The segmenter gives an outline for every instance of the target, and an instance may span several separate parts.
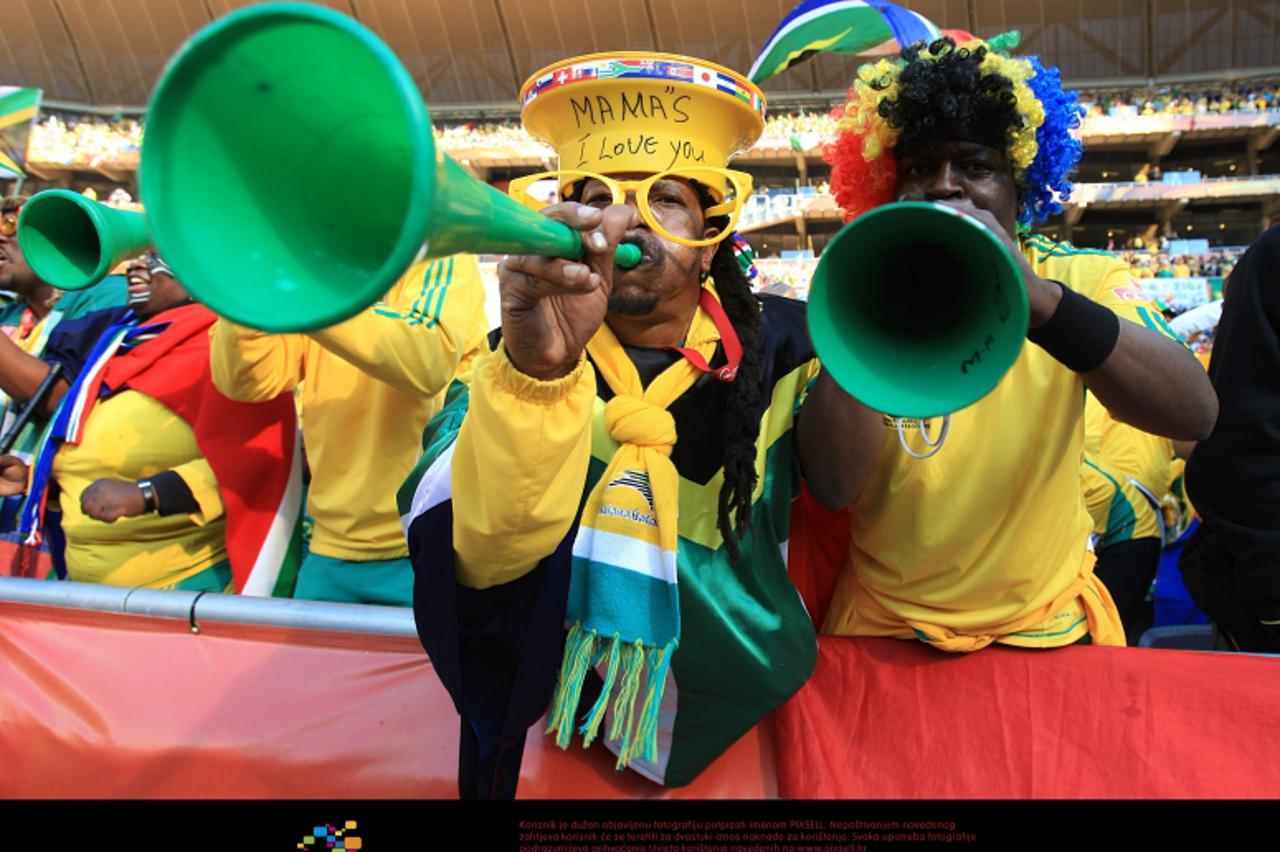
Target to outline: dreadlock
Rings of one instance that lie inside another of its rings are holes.
[[[735,255],[732,234],[720,242],[712,260],[711,271],[721,303],[742,345],[743,353],[737,376],[728,386],[726,404],[722,410],[720,430],[723,440],[722,466],[724,479],[718,498],[717,526],[731,560],[736,562],[740,555],[738,543],[751,528],[752,497],[758,478],[756,467],[756,442],[759,436],[760,418],[762,358],[758,343],[758,331],[761,325],[760,304]],[[694,181],[694,188],[704,209],[718,203],[705,186]],[[705,224],[723,229],[729,225],[728,217],[712,217]]]
[[[756,447],[760,426],[762,356],[758,343],[758,331],[761,325],[760,304],[738,262],[731,237],[720,243],[712,262],[712,272],[721,303],[742,345],[743,355],[737,376],[728,388],[727,399],[721,415],[724,481],[719,493],[717,525],[731,559],[736,562],[740,555],[738,543],[751,527],[752,496],[757,482]]]

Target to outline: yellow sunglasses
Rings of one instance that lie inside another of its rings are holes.
[[[579,183],[591,180],[599,183],[583,186],[582,203],[598,207],[625,203],[629,194],[634,194],[641,217],[656,233],[673,242],[690,247],[703,247],[720,242],[732,233],[746,199],[750,197],[753,187],[751,175],[741,171],[710,167],[706,168],[686,168],[657,173],[638,180],[621,180],[589,171],[567,170],[546,171],[511,180],[508,192],[511,197],[535,210],[565,199]],[[712,237],[694,239],[671,232],[667,226],[676,220],[677,213],[688,212],[686,196],[673,184],[677,182],[701,184],[717,202],[703,211],[704,218],[729,217],[728,224]]]

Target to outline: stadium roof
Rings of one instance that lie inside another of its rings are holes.
[[[743,71],[794,0],[336,0],[323,0],[322,4],[356,17],[386,40],[407,65],[436,114],[472,115],[513,112],[519,83],[552,60],[609,49],[652,49],[696,55]],[[1068,81],[1123,84],[1154,78],[1189,79],[1274,71],[1280,64],[1280,0],[907,0],[906,4],[943,26],[988,36],[1014,28],[1023,33],[1023,49],[1061,67]],[[36,86],[55,104],[129,110],[141,108],[166,61],[188,35],[217,17],[255,0],[4,0],[0,44],[4,84]],[[857,61],[846,57],[822,56],[767,83],[775,102],[827,98],[846,87]]]

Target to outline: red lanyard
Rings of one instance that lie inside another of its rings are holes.
[[[26,307],[23,311],[17,331],[15,340],[24,341],[31,332],[37,323],[37,319],[35,313],[32,308]]]
[[[702,355],[693,349],[678,346],[669,348],[676,350],[697,369],[713,376],[720,381],[728,383],[735,380],[741,362],[743,351],[739,338],[722,306],[710,290],[703,288],[700,297],[700,305],[711,317],[719,333],[728,363],[719,368],[711,368]]]

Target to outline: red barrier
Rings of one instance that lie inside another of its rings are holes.
[[[51,574],[53,570],[51,557],[47,550],[26,546],[20,543],[18,534],[10,533],[0,537],[0,577],[21,577],[44,578]]]
[[[1280,738],[1276,719],[1280,701],[1280,660],[1253,656],[1135,648],[1070,647],[1049,652],[993,647],[968,655],[943,654],[918,642],[823,638],[815,677],[778,713],[779,785],[782,796],[845,798],[1272,798],[1280,796]]]
[[[689,787],[668,792],[630,773],[615,773],[612,756],[602,749],[560,751],[538,732],[530,733],[520,788],[522,797],[768,798],[776,796],[873,798],[1014,797],[1280,797],[1280,744],[1274,716],[1280,704],[1280,659],[1192,652],[1079,647],[1043,652],[994,647],[969,655],[946,655],[915,642],[823,638],[816,676],[777,716],[777,750],[771,723],[753,730]],[[197,636],[181,621],[0,602],[0,797],[379,798],[455,796],[457,717],[415,639],[208,623]]]
[[[278,798],[386,798],[455,796],[457,715],[415,639],[220,624],[206,625],[197,636],[181,621],[0,602],[0,797]],[[776,795],[771,728],[761,728],[742,740],[690,787],[669,792],[630,773],[616,773],[611,756],[599,748],[561,752],[537,732],[530,734],[520,788],[522,797],[641,797],[766,798]]]

